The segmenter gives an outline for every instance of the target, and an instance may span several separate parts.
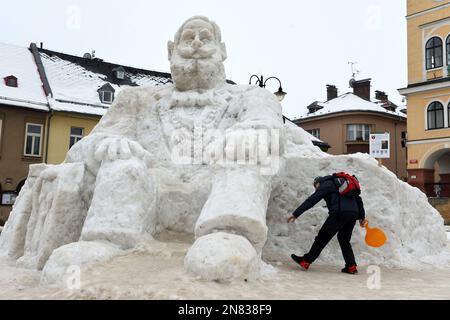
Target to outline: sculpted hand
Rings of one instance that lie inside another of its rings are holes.
[[[226,132],[226,140],[225,153],[227,161],[248,161],[255,164],[260,162],[261,158],[269,154],[270,146],[264,138],[260,131],[252,129],[236,129]]]
[[[96,149],[94,156],[96,160],[100,162],[104,160],[108,160],[112,161],[120,159],[125,160],[129,159],[134,156],[139,158],[144,159],[146,151],[142,147],[139,143],[130,140],[126,138],[116,137],[111,137],[103,140],[99,143]]]

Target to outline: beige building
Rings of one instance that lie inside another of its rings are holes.
[[[349,92],[339,96],[337,88],[331,85],[327,86],[327,101],[322,103],[317,101],[306,107],[302,115],[293,121],[316,137],[330,145],[329,153],[336,155],[358,153],[369,153],[369,141],[370,133],[390,133],[390,159],[383,159],[383,164],[401,179],[406,180],[407,176],[406,165],[406,150],[401,143],[406,131],[406,110],[402,110],[388,100],[388,96],[384,92],[376,91],[376,102],[371,102],[371,79],[353,81],[353,92]]]

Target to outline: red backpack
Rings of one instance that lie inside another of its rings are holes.
[[[338,188],[339,190],[339,194],[342,196],[355,197],[361,194],[361,188],[358,179],[353,175],[343,172],[339,172],[341,173],[334,173],[333,176],[335,184]]]

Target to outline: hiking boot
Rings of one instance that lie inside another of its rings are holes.
[[[358,273],[357,266],[355,265],[351,266],[346,266],[344,269],[340,270],[344,273],[350,274],[354,275]]]
[[[291,258],[298,264],[299,264],[302,269],[306,271],[308,270],[311,264],[311,263],[308,262],[302,257],[297,256],[293,254],[292,253]]]

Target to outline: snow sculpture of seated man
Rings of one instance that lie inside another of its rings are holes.
[[[266,214],[272,186],[272,178],[281,165],[279,160],[284,148],[284,129],[280,105],[273,94],[256,86],[240,86],[227,84],[223,63],[227,56],[219,27],[206,17],[193,17],[185,22],[168,45],[173,84],[157,87],[124,89],[91,134],[75,145],[69,152],[65,162],[58,166],[37,166],[31,169],[29,179],[0,241],[0,249],[19,260],[25,266],[49,271],[63,264],[91,262],[134,247],[162,229],[195,233],[196,241],[186,256],[185,265],[188,270],[207,279],[246,278],[257,273],[262,249],[267,237]]]

